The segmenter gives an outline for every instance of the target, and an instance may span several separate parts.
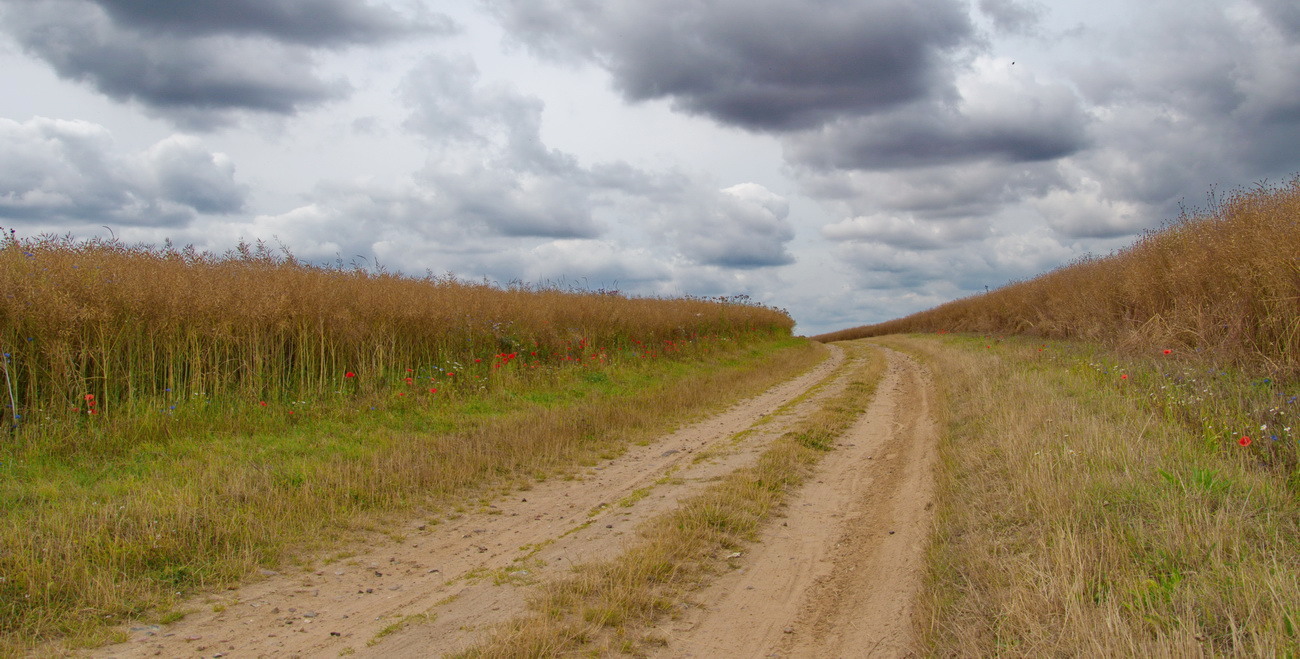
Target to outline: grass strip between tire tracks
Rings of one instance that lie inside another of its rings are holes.
[[[572,577],[545,586],[530,605],[537,615],[520,618],[498,628],[488,640],[458,656],[469,658],[493,658],[555,656],[584,650],[630,652],[663,640],[637,634],[646,624],[672,609],[684,592],[694,589],[727,564],[725,556],[755,538],[758,533],[839,437],[865,410],[885,369],[882,352],[860,344],[841,344],[851,355],[819,388],[840,377],[848,381],[843,391],[825,400],[818,409],[768,446],[755,465],[734,471],[702,493],[685,501],[678,509],[648,521],[638,532],[643,541],[615,559],[579,566]]]

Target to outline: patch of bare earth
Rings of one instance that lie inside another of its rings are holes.
[[[834,383],[777,414],[779,409],[827,378],[844,359],[843,351],[831,345],[831,357],[806,374],[739,403],[724,412],[688,426],[585,471],[576,478],[549,480],[436,524],[414,522],[391,533],[403,540],[378,535],[365,545],[347,548],[352,557],[307,569],[289,569],[239,589],[201,596],[182,608],[191,612],[181,621],[165,626],[130,627],[128,641],[92,651],[92,657],[247,657],[426,656],[461,650],[478,640],[484,630],[525,612],[525,599],[536,584],[567,574],[572,565],[618,555],[638,523],[669,510],[714,480],[752,462],[768,442],[843,383]]]
[[[920,588],[925,549],[931,528],[938,431],[933,414],[934,391],[928,370],[908,356],[889,350],[887,372],[868,410],[819,465],[817,475],[791,500],[785,520],[771,526],[739,562],[740,567],[696,594],[692,605],[658,627],[657,636],[668,640],[655,657],[891,657],[921,654],[914,646],[913,601]]]

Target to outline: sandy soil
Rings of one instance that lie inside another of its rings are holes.
[[[811,397],[778,413],[778,409],[832,374],[845,357],[842,350],[831,345],[832,357],[809,373],[585,471],[576,478],[546,481],[440,523],[411,522],[399,542],[384,534],[347,550],[351,558],[266,575],[265,579],[236,590],[203,595],[182,608],[193,612],[171,626],[131,626],[129,641],[93,651],[100,657],[335,657],[339,656],[426,657],[467,648],[491,627],[526,612],[525,600],[536,585],[568,573],[572,565],[618,555],[635,536],[636,524],[668,510],[723,475],[753,462],[768,443],[845,383],[837,376]],[[739,563],[743,566],[697,594],[696,603],[658,631],[670,640],[662,656],[856,656],[905,654],[909,646],[909,610],[929,522],[934,434],[927,377],[920,365],[897,353],[889,353],[889,368],[871,408],[822,463],[818,476],[796,497],[784,518]]]
[[[657,633],[669,640],[659,657],[892,657],[913,655],[912,621],[913,601],[921,583],[921,568],[932,521],[937,432],[932,412],[932,382],[924,367],[901,353],[889,351],[887,372],[870,407],[821,464],[817,475],[789,505],[787,518],[770,528],[735,570],[698,594],[694,605],[675,620],[663,623]]]

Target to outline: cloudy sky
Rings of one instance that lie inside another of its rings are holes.
[[[226,251],[241,239],[287,245],[301,259],[506,282],[518,280],[657,295],[747,295],[792,312],[805,334],[884,320],[1056,267],[1086,253],[1105,253],[1205,200],[1207,192],[1288,179],[1300,171],[1300,3],[1284,0],[615,0],[0,0],[0,224],[27,236],[58,232]]]

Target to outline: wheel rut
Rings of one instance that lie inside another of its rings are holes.
[[[938,428],[934,418],[933,384],[926,368],[902,352],[886,351],[887,371],[870,406],[819,466],[817,475],[792,499],[783,520],[771,525],[737,568],[697,594],[676,619],[660,624],[657,634],[668,641],[653,657],[894,657],[918,654],[913,635],[914,599],[921,585],[924,554],[932,524]]]

